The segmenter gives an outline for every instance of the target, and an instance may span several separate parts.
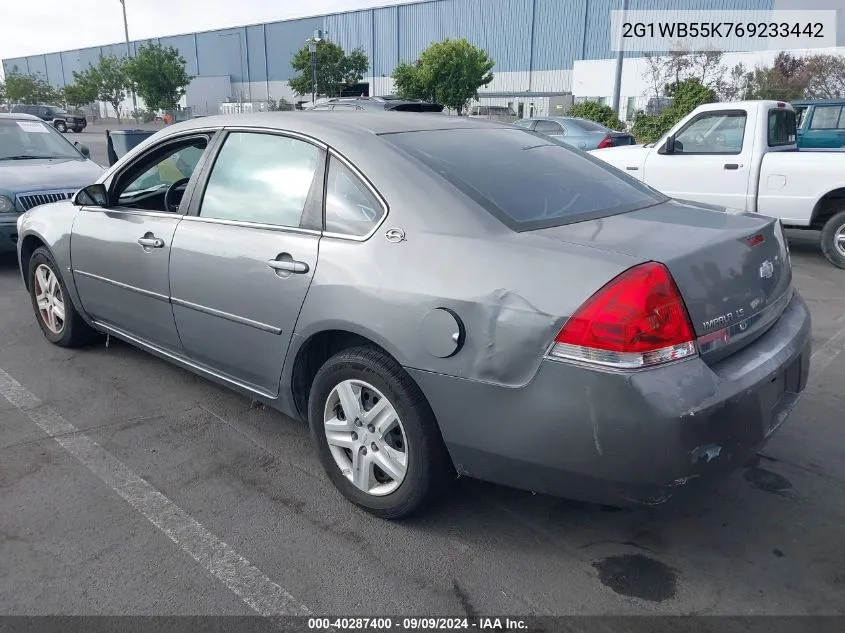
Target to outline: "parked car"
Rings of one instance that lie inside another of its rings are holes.
[[[470,107],[468,116],[471,118],[480,118],[508,123],[518,121],[518,115],[509,106],[498,106],[478,105]]]
[[[793,102],[792,105],[796,112],[797,122],[797,145],[801,148],[845,148],[845,99],[827,99],[829,100],[806,101]]]
[[[456,473],[531,490],[620,505],[661,503],[690,484],[715,479],[749,462],[785,419],[807,383],[811,317],[793,282],[781,223],[765,216],[737,215],[674,200],[566,144],[502,124],[429,114],[369,112],[300,114],[275,112],[210,117],[173,125],[143,142],[74,199],[32,209],[19,219],[19,260],[38,324],[48,341],[60,346],[81,345],[98,332],[109,334],[309,422],[317,452],[329,478],[348,499],[382,518],[404,517],[438,497]]]
[[[674,198],[687,199],[778,218],[788,228],[821,230],[821,249],[829,261],[840,268],[845,268],[845,152],[796,149],[796,115],[790,104],[773,101],[749,101],[745,102],[707,104],[697,108],[672,128],[663,138],[652,144],[597,150],[594,155]]]
[[[440,112],[444,109],[442,105],[419,100],[403,99],[396,97],[389,96],[385,97],[342,97],[324,100],[311,107],[305,109],[310,110],[371,110],[415,112]]]
[[[102,174],[103,169],[88,159],[89,150],[81,144],[72,144],[52,127],[36,117],[25,114],[7,114],[0,114],[0,252],[14,252],[18,237],[16,222],[19,214],[37,205],[69,198],[79,189],[90,183]]]
[[[33,115],[51,124],[60,132],[64,133],[71,129],[74,133],[79,133],[87,127],[87,119],[84,113],[80,112],[71,114],[59,106],[44,105],[18,104],[12,107],[12,113],[27,114]]]
[[[514,124],[520,127],[558,139],[574,147],[584,150],[635,144],[635,139],[631,134],[612,130],[596,122],[585,119],[570,117],[533,117],[518,121]]]

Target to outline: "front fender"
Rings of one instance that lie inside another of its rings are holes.
[[[72,272],[71,253],[70,247],[73,224],[80,209],[67,200],[37,207],[24,213],[18,220],[18,261],[24,284],[26,287],[29,256],[36,246],[35,240],[49,249],[58,267],[71,299],[77,310],[82,313],[80,309],[81,304]]]

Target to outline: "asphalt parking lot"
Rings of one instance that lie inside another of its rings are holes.
[[[585,505],[462,479],[443,503],[424,516],[398,524],[380,521],[348,505],[323,474],[304,425],[115,340],[79,351],[52,347],[41,335],[12,257],[0,261],[0,405],[0,614],[232,615],[262,613],[470,615],[485,614],[845,614],[845,393],[845,272],[828,265],[809,235],[791,239],[796,281],[814,316],[813,365],[808,391],[755,467],[746,469],[696,498],[647,511],[623,511]]]

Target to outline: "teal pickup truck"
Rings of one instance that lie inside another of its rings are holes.
[[[826,100],[804,101],[791,102],[797,117],[797,144],[799,148],[812,148],[845,149],[845,99],[828,99]]]

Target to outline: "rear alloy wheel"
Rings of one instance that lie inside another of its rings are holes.
[[[821,233],[820,244],[823,253],[828,260],[837,267],[845,269],[845,211],[841,211],[829,219],[825,224]]]
[[[63,121],[58,121],[55,123],[55,127],[59,132],[64,133],[68,132],[67,131],[67,126],[65,122]]]
[[[315,377],[309,399],[309,419],[312,435],[317,445],[321,462],[331,480],[346,498],[374,515],[388,519],[407,517],[422,508],[448,483],[451,465],[432,411],[419,388],[397,362],[375,348],[356,348],[337,353],[322,366]]]
[[[30,294],[37,320],[45,336],[50,342],[62,347],[74,347],[90,342],[96,335],[95,331],[80,316],[69,299],[66,286],[58,273],[59,269],[48,250],[44,247],[37,248],[30,259],[28,277]]]

